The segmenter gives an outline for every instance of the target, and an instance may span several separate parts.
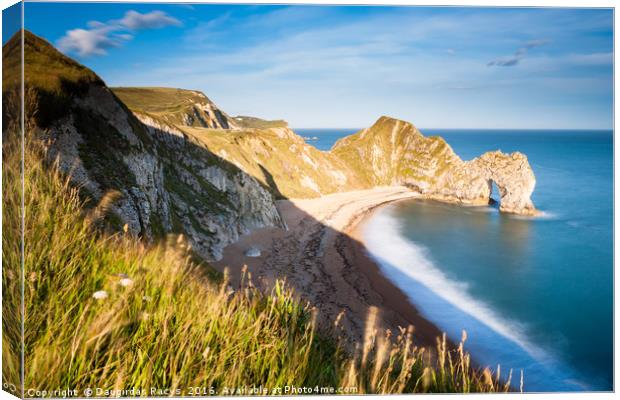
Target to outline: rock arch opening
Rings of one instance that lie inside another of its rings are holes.
[[[489,179],[488,182],[490,194],[489,197],[489,205],[499,209],[501,206],[501,199],[502,195],[498,185],[497,184],[493,179]]]

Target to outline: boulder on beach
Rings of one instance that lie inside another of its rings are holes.
[[[260,257],[261,253],[260,249],[256,247],[251,247],[245,251],[245,256],[250,257]]]

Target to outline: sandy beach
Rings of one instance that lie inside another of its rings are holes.
[[[375,189],[332,194],[314,199],[292,200],[281,200],[276,204],[289,229],[269,228],[261,229],[244,236],[237,242],[225,248],[223,259],[213,264],[219,269],[229,268],[234,286],[238,283],[241,267],[246,264],[255,284],[264,289],[270,288],[276,278],[284,278],[303,299],[318,308],[320,327],[327,328],[332,326],[339,314],[343,313],[339,326],[342,336],[351,343],[361,340],[369,307],[374,306],[379,309],[379,325],[397,331],[398,327],[414,326],[416,343],[422,346],[433,346],[441,331],[423,317],[402,291],[383,276],[377,264],[369,256],[361,240],[360,227],[366,217],[379,206],[396,201],[413,198],[418,195],[404,187],[380,187]],[[260,257],[249,257],[245,255],[247,250],[254,247],[260,249]]]

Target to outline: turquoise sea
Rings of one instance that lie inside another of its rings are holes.
[[[533,200],[537,208],[545,212],[542,217],[528,218],[498,213],[497,207],[460,207],[428,201],[407,201],[384,207],[366,224],[364,234],[368,250],[379,263],[385,274],[407,294],[425,316],[446,332],[455,341],[460,340],[463,328],[468,334],[466,348],[480,364],[492,366],[500,364],[504,374],[513,369],[513,382],[518,387],[522,369],[525,391],[613,391],[613,133],[609,131],[535,130],[443,130],[421,129],[425,135],[442,135],[463,159],[471,159],[486,151],[499,149],[505,152],[520,151],[527,155],[537,179]],[[321,149],[329,149],[334,141],[357,130],[297,130],[301,135],[320,138],[309,143]]]
[[[294,129],[294,131],[305,139],[307,143],[321,150],[325,151],[330,150],[334,143],[339,139],[357,132],[359,128],[343,129],[307,129],[302,128],[298,129]]]

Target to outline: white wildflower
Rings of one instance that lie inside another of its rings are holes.
[[[97,292],[93,293],[92,297],[98,300],[102,300],[107,298],[108,297],[108,293],[104,290],[99,290],[101,291],[95,291]]]
[[[125,287],[129,287],[129,286],[133,285],[134,281],[132,279],[128,278],[122,278],[119,282],[121,286]]]

